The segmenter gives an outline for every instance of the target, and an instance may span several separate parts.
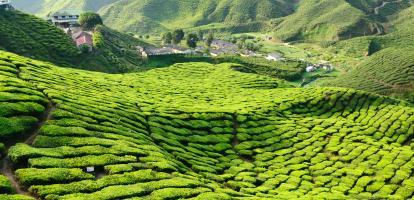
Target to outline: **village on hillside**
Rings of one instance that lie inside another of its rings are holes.
[[[91,51],[93,50],[93,32],[91,31],[86,31],[80,26],[79,22],[79,18],[81,14],[81,12],[76,10],[62,10],[55,12],[48,15],[48,19],[47,20],[51,23],[60,28],[73,39],[77,47],[79,48],[83,46],[88,48],[90,52]]]

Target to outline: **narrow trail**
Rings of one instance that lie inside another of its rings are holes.
[[[52,118],[52,114],[55,109],[57,108],[56,104],[52,102],[52,100],[45,95],[49,101],[49,102],[45,111],[41,117],[39,118],[39,122],[34,126],[30,133],[24,138],[18,139],[20,140],[15,141],[15,143],[23,142],[27,144],[31,145],[39,133],[41,128],[46,122],[47,121]],[[20,194],[30,196],[26,189],[23,188],[19,183],[14,173],[15,169],[15,167],[9,156],[10,155],[6,155],[1,161],[1,174],[5,175],[9,180],[11,184],[14,191],[18,194]],[[10,146],[8,146],[5,152],[8,152]]]
[[[252,162],[252,158],[247,157],[243,155],[242,155],[236,151],[235,147],[240,144],[240,142],[237,135],[238,135],[238,131],[237,131],[240,126],[237,119],[237,113],[235,113],[232,115],[233,127],[233,131],[232,146],[233,151],[235,151],[239,157],[241,159],[246,162]]]
[[[394,3],[399,3],[403,1],[401,0],[397,0],[395,1],[385,1],[382,3],[383,4],[379,6],[374,9],[374,12],[377,16],[379,13],[380,9],[381,9],[387,5],[387,4]]]

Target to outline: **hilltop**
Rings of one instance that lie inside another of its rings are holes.
[[[54,11],[66,8],[72,8],[98,11],[103,17],[108,26],[120,31],[138,34],[160,33],[177,28],[212,30],[235,33],[244,32],[267,32],[273,34],[277,39],[285,41],[307,41],[342,40],[360,36],[386,33],[391,31],[388,25],[394,15],[411,6],[411,0],[391,1],[393,2],[374,0],[376,1],[337,0],[339,1],[325,0],[290,1],[282,0],[219,0],[212,0],[204,1],[198,0],[182,1],[174,0],[170,1],[160,0],[138,1],[97,1],[89,0],[69,1],[62,0],[58,1],[43,1],[42,8]],[[45,13],[40,9],[31,12],[39,14]],[[18,5],[27,0],[18,0]],[[91,7],[92,3],[96,3],[94,7]]]
[[[64,68],[0,51],[2,89],[0,96],[4,103],[1,123],[14,129],[2,129],[1,137],[10,137],[24,133],[28,139],[20,139],[21,143],[12,146],[4,162],[11,162],[20,167],[15,170],[5,167],[2,172],[13,170],[17,178],[7,177],[14,183],[28,189],[29,193],[44,199],[178,199],[231,199],[235,197],[242,199],[259,198],[263,199],[326,198],[333,196],[340,198],[410,198],[414,193],[412,176],[414,108],[406,103],[390,98],[350,89],[328,88],[293,88],[281,80],[259,75],[242,73],[232,70],[233,64],[182,63],[166,68],[131,74],[115,75]],[[94,167],[94,173],[85,173],[86,167]]]

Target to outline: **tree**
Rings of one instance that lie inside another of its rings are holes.
[[[205,45],[208,47],[211,47],[211,45],[214,39],[214,33],[211,31],[210,31],[205,41]]]
[[[200,30],[198,30],[197,34],[198,38],[200,41],[204,40],[204,33]]]
[[[164,44],[171,44],[173,39],[173,36],[171,32],[167,32],[169,33],[165,33],[162,38]]]
[[[182,42],[181,41],[184,39],[185,34],[183,30],[182,29],[178,29],[174,31],[173,34],[173,42],[174,44],[178,44]]]
[[[104,24],[99,14],[92,12],[84,12],[86,13],[82,13],[79,18],[79,23],[83,28],[91,30],[91,29],[95,28],[95,26]]]
[[[80,45],[79,48],[82,54],[89,54],[91,51],[91,47],[87,45]]]
[[[192,33],[187,36],[187,41],[186,41],[188,46],[191,48],[193,48],[197,47],[197,43],[199,40],[198,36],[197,35],[197,34]]]

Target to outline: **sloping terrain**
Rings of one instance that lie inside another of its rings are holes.
[[[41,60],[67,65],[74,58],[80,54],[79,50],[76,47],[71,38],[66,35],[63,31],[55,27],[46,21],[31,15],[23,13],[19,11],[8,11],[0,10],[0,48],[5,50]]]
[[[1,52],[1,77],[0,108],[15,107],[19,104],[35,102],[44,113],[39,119],[43,123],[33,141],[16,144],[7,152],[10,159],[17,167],[14,171],[19,184],[41,199],[254,199],[336,198],[341,199],[393,198],[398,199],[410,198],[414,196],[413,170],[414,157],[412,140],[414,133],[414,108],[404,102],[350,89],[326,88],[292,88],[283,81],[258,75],[242,73],[232,70],[233,64],[185,63],[141,73],[115,75],[62,68],[7,53]],[[16,108],[1,122],[7,125],[9,118],[28,115]],[[27,89],[14,90],[15,84],[26,84]],[[94,167],[96,173],[85,173],[86,167]],[[45,109],[52,104],[56,109]]]
[[[197,0],[185,1],[173,0],[168,1],[162,0],[140,1],[133,1],[121,1],[107,6],[99,11],[102,15],[108,25],[119,30],[133,32],[138,32],[142,33],[149,32],[157,32],[177,28],[188,28],[195,27],[212,23],[239,24],[255,21],[261,21],[284,16],[291,13],[294,7],[294,3],[284,0],[206,0]],[[119,19],[123,19],[123,23],[120,23]]]
[[[143,34],[158,33],[177,28],[184,28],[192,30],[200,29],[205,30],[212,29],[218,31],[237,33],[242,32],[273,32],[278,39],[285,41],[322,41],[326,40],[333,41],[352,38],[358,36],[387,33],[392,31],[389,26],[393,21],[391,16],[397,15],[403,10],[412,6],[412,0],[336,0],[297,0],[293,1],[281,0],[191,0],[184,1],[174,0],[149,0],[145,1],[127,0],[108,0],[104,1],[88,0],[81,0],[71,1],[65,0],[53,1],[43,0],[37,9],[27,10],[44,16],[46,11],[55,11],[61,9],[73,9],[98,11],[103,17],[108,26],[120,31]],[[27,5],[20,5],[29,0],[17,0],[17,7],[24,9]]]
[[[350,4],[343,0],[334,1],[330,0],[310,0],[308,1],[301,1],[298,8],[295,13],[286,17],[281,24],[276,27],[275,34],[280,40],[295,41],[301,40],[322,41],[329,41],[342,39],[365,35],[370,35],[376,33],[375,27],[377,24],[369,19],[367,15],[362,11],[354,7]]]
[[[136,47],[138,46],[145,47],[150,45],[130,35],[116,31],[103,25],[98,25],[94,30],[94,52],[83,56],[79,60],[78,68],[104,72],[115,73],[121,73],[126,72],[147,70],[148,67],[145,66],[142,58]]]
[[[380,51],[367,59],[345,76],[342,76],[337,80],[328,84],[332,85],[354,88],[386,95],[399,96],[410,100],[414,102],[414,48],[387,48],[387,49]]]
[[[113,73],[118,73],[122,72],[143,70],[147,69],[143,65],[141,57],[136,50],[135,46],[146,46],[149,45],[129,35],[116,31],[105,26],[99,26],[94,30],[95,50],[92,54],[82,54],[75,45],[71,38],[60,29],[56,27],[44,20],[15,10],[11,11],[0,10],[0,49],[37,59],[50,62],[68,67]]]

